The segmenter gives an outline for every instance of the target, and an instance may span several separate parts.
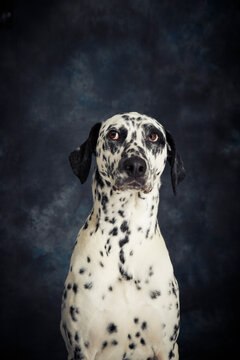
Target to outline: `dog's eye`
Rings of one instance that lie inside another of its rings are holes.
[[[156,142],[158,139],[158,134],[154,133],[150,133],[147,137],[147,141],[148,140],[152,142]]]
[[[112,130],[108,133],[108,137],[113,140],[118,140],[120,136],[118,132],[114,130]]]

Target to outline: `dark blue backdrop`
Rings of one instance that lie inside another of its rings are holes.
[[[187,170],[186,180],[181,184],[177,198],[172,195],[168,167],[164,173],[159,214],[160,225],[170,253],[181,292],[181,332],[179,340],[181,360],[217,359],[231,348],[237,349],[234,337],[235,308],[239,307],[236,291],[239,280],[237,272],[238,247],[237,228],[238,222],[237,179],[239,140],[239,59],[237,55],[239,11],[236,1],[161,1],[133,0],[125,1],[71,0],[43,1],[6,3],[1,7],[0,28],[0,104],[1,138],[0,150],[1,162],[1,257],[0,261],[1,289],[0,307],[1,351],[7,359],[44,360],[66,360],[66,352],[59,330],[61,294],[75,238],[92,205],[90,182],[82,186],[71,171],[67,155],[86,138],[92,125],[119,112],[138,111],[156,118],[168,128],[174,136]]]

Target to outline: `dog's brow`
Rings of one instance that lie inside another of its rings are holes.
[[[106,132],[107,130],[107,132],[111,130],[116,129],[117,131],[118,125],[115,123],[111,124],[107,127]]]

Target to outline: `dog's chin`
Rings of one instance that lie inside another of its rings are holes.
[[[113,188],[115,191],[120,192],[129,190],[133,190],[140,191],[144,193],[148,193],[152,191],[152,187],[147,185],[145,182],[143,183],[134,179],[135,180],[129,180],[116,182],[115,186]]]

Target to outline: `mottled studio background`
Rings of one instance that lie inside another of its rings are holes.
[[[239,9],[237,1],[144,1],[69,0],[47,1],[6,1],[1,5],[0,26],[0,110],[1,132],[0,154],[1,160],[1,208],[0,269],[1,281],[0,314],[1,342],[0,351],[4,359],[47,360],[66,360],[65,347],[59,332],[61,294],[75,238],[91,207],[90,181],[82,186],[72,172],[68,162],[68,153],[85,140],[92,125],[119,112],[136,111],[155,117],[173,133],[187,171],[186,179],[180,186],[177,198],[173,196],[169,180],[169,167],[164,172],[159,219],[181,289],[181,332],[179,340],[181,360],[219,359],[220,355],[226,355],[229,348],[238,349],[234,334],[240,329],[235,327],[240,298],[236,296],[238,282],[238,243],[237,230],[239,219],[237,176],[239,141],[239,58],[237,54],[239,39]]]

